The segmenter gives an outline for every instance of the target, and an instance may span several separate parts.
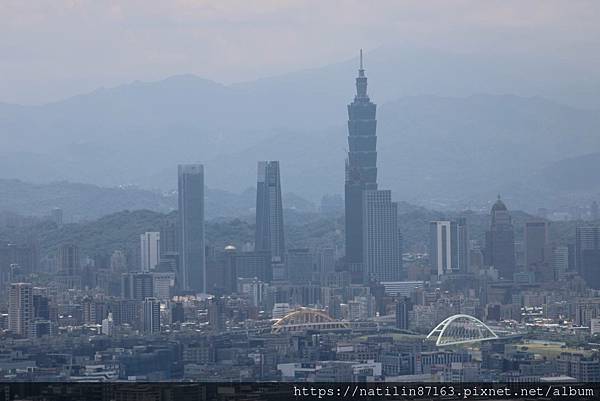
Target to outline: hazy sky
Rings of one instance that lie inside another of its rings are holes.
[[[204,1],[200,0],[38,0],[0,0],[0,101],[22,103],[38,103],[92,90],[101,86],[113,86],[135,80],[155,80],[182,73],[191,73],[225,83],[248,80],[331,63],[354,57],[358,48],[373,49],[383,46],[403,46],[431,48],[454,52],[472,52],[509,51],[513,54],[547,54],[581,63],[598,63],[600,36],[600,1],[535,1],[511,0],[491,1],[473,0],[407,1],[247,0]]]

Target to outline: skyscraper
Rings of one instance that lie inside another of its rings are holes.
[[[376,105],[371,102],[367,94],[367,79],[363,68],[362,49],[360,55],[360,65],[356,82],[356,94],[352,103],[348,105],[348,141],[349,149],[346,161],[345,175],[345,246],[347,269],[351,272],[352,282],[359,283],[364,279],[363,267],[364,258],[363,217],[363,190],[377,190],[376,113]]]
[[[552,250],[551,260],[551,264],[554,280],[559,281],[564,280],[567,272],[569,268],[569,247],[565,246],[555,246]]]
[[[455,221],[434,221],[430,223],[429,257],[432,274],[435,273],[439,277],[449,273],[467,273],[469,268],[469,251],[468,247],[469,242],[467,226],[465,218],[460,218]]]
[[[486,234],[486,247],[485,252],[486,264],[495,268],[498,272],[500,277],[512,281],[516,266],[515,252],[514,229],[509,211],[506,206],[499,197],[491,209],[491,224],[490,229]]]
[[[60,246],[58,250],[58,260],[57,258],[58,269],[61,274],[69,276],[74,276],[79,274],[81,266],[80,261],[79,249],[76,245],[70,244],[65,244]]]
[[[270,251],[273,263],[282,263],[285,252],[285,247],[283,223],[283,214],[279,162],[277,161],[262,161],[258,163],[257,186],[256,215],[255,251]]]
[[[157,298],[150,297],[143,300],[143,314],[142,318],[143,328],[143,332],[151,334],[160,332],[160,302]]]
[[[525,223],[524,234],[524,243],[525,253],[524,257],[526,270],[535,273],[535,277],[537,282],[549,281],[553,281],[555,276],[551,266],[551,251],[548,236],[548,223],[545,221],[529,221]]]
[[[181,253],[180,251],[181,270],[178,274],[178,284],[181,289],[198,292],[205,292],[206,280],[204,226],[204,167],[200,164],[178,165],[178,195],[180,242]]]
[[[140,249],[141,271],[144,272],[148,272],[155,269],[160,260],[160,232],[146,232],[140,235]]]
[[[160,256],[164,255],[168,253],[175,253],[179,252],[177,241],[177,228],[175,223],[169,222],[161,226],[160,233]]]
[[[401,243],[398,226],[397,203],[391,201],[391,190],[364,190],[363,195],[363,217],[362,221],[363,231],[362,237],[363,241],[363,282],[374,280],[379,282],[384,281],[397,281],[402,279],[402,260]]]
[[[409,330],[409,313],[412,309],[412,303],[410,298],[400,296],[396,302],[396,328],[403,330]]]
[[[596,289],[600,289],[600,226],[581,226],[576,228],[576,251],[575,259],[577,271],[589,287]]]
[[[17,335],[26,336],[30,336],[32,331],[32,324],[34,317],[33,290],[31,283],[13,283],[10,287],[9,294],[8,327],[11,332]]]
[[[431,275],[435,274],[440,277],[452,271],[452,262],[451,233],[451,221],[432,221],[430,225],[429,254],[429,262],[431,269]]]

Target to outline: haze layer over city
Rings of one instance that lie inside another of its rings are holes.
[[[600,6],[597,2],[535,1],[366,2],[269,1],[153,1],[71,1],[3,2],[0,6],[0,334],[0,381],[180,381],[503,382],[600,381],[600,179]]]

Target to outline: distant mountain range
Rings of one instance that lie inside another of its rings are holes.
[[[356,65],[353,61],[243,84],[226,86],[188,75],[150,83],[137,82],[40,106],[0,105],[0,178],[16,178],[35,183],[65,181],[89,183],[104,187],[138,187],[154,190],[148,201],[172,206],[160,194],[176,188],[176,163],[200,161],[206,165],[206,185],[235,194],[255,184],[257,160],[281,160],[282,190],[295,193],[315,203],[326,193],[343,193],[346,140],[346,105],[353,97]],[[467,72],[454,69],[463,84],[453,86],[439,76],[428,86],[413,87],[403,72],[414,71],[416,61],[406,60],[413,67],[388,62],[376,53],[367,64],[370,93],[378,108],[378,136],[380,187],[394,190],[394,198],[438,209],[487,208],[486,202],[494,199],[498,191],[518,208],[529,209],[561,203],[577,182],[578,198],[591,198],[600,193],[600,182],[591,174],[575,167],[582,159],[597,171],[599,158],[587,159],[584,155],[600,151],[600,114],[596,110],[571,107],[541,98],[504,95],[467,95],[479,88],[493,92],[506,87],[499,70],[479,74],[476,67],[469,85]],[[401,96],[437,86],[454,96],[425,95]],[[421,84],[427,75],[444,72],[429,64],[419,76]],[[486,82],[487,78],[498,78],[495,86]],[[532,85],[524,92],[533,92],[538,86]],[[393,81],[393,65],[399,68]]]
[[[41,217],[50,215],[52,209],[57,207],[63,209],[65,223],[84,220],[90,220],[121,211],[148,210],[166,213],[177,209],[177,194],[173,192],[165,193],[132,187],[101,187],[90,184],[71,183],[64,181],[45,184],[32,184],[17,180],[0,179],[0,213],[12,213],[23,216],[34,216]],[[241,193],[232,193],[221,190],[207,189],[205,210],[208,219],[223,217],[228,218],[254,216],[256,189],[250,188]],[[302,212],[313,212],[317,209],[314,204],[292,193],[286,193],[283,197],[285,208]]]

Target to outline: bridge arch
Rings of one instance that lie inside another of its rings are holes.
[[[348,322],[339,321],[331,317],[325,312],[321,310],[310,308],[301,308],[287,314],[287,315],[276,321],[272,326],[272,333],[276,333],[291,332],[309,330],[327,330],[350,329],[350,326]]]
[[[484,323],[478,319],[472,316],[464,314],[458,314],[449,317],[440,322],[426,337],[436,339],[436,346],[445,346],[470,343],[498,339],[498,335]]]

